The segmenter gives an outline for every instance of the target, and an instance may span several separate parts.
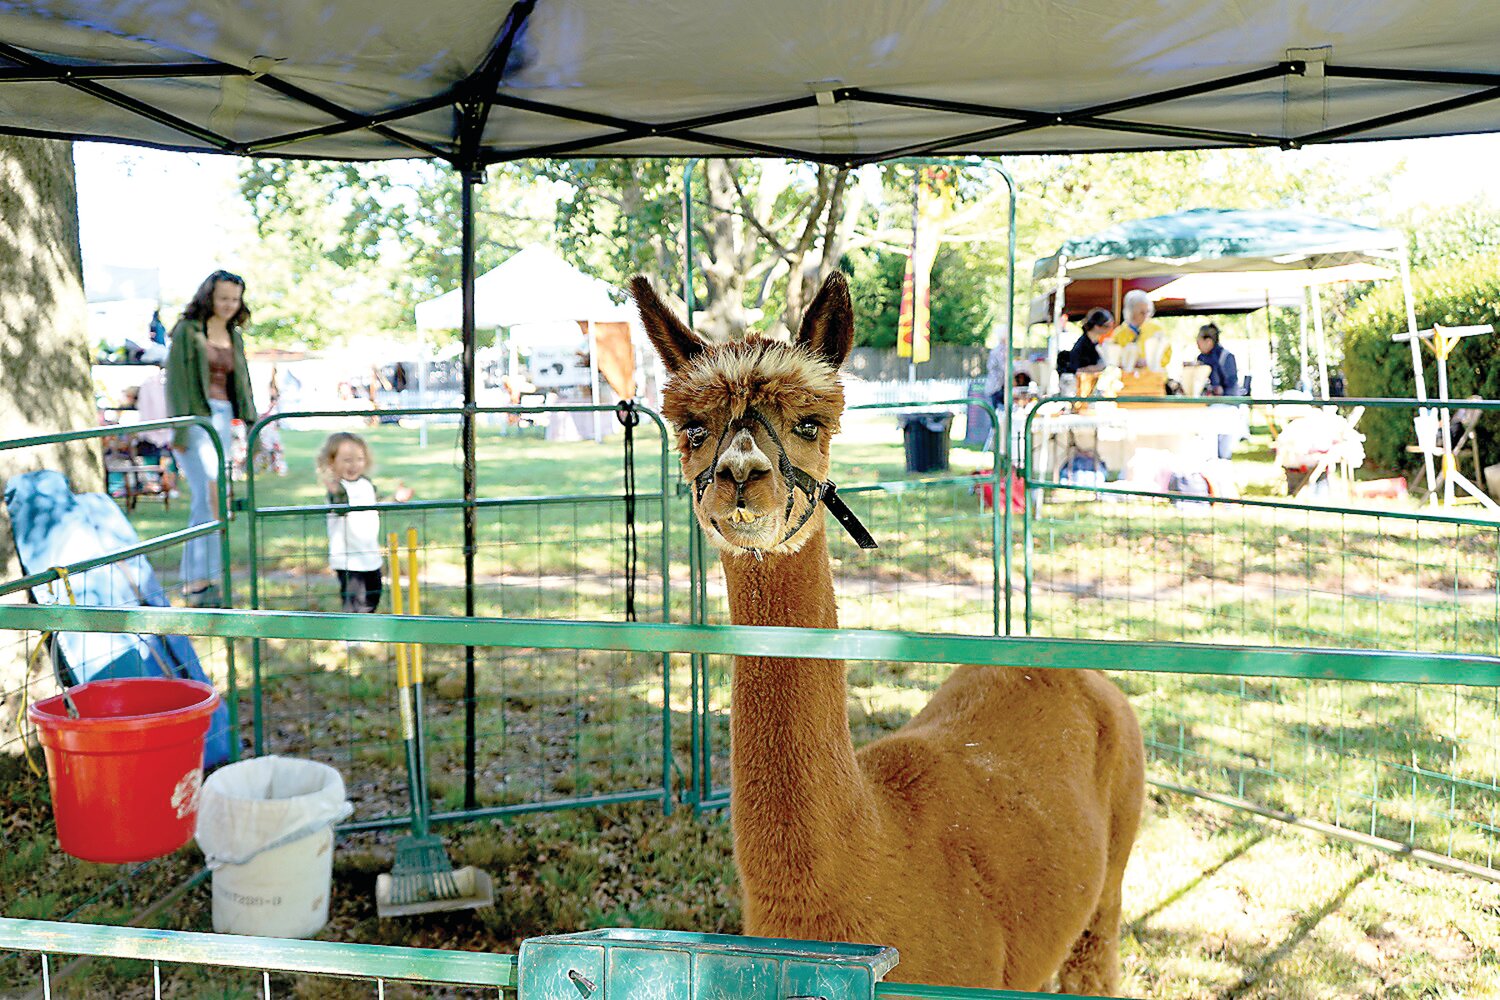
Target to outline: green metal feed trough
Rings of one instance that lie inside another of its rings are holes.
[[[888,947],[634,929],[610,929],[530,939],[522,943],[519,958],[520,1000],[786,1000],[797,996],[825,1000],[874,1000],[876,983],[898,963],[896,950]]]

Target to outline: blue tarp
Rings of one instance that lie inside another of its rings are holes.
[[[4,492],[21,569],[29,574],[118,551],[140,543],[140,539],[115,501],[103,494],[73,494],[63,474],[46,469],[12,477]],[[68,685],[111,677],[171,676],[209,681],[188,636],[114,633],[60,633],[54,637],[60,684]],[[69,582],[78,605],[101,607],[169,606],[166,596],[146,556],[137,556],[73,575]],[[228,760],[230,743],[227,706],[221,703],[212,719],[204,763],[211,767]],[[61,584],[33,588],[32,597],[39,603],[60,603],[69,600]]]

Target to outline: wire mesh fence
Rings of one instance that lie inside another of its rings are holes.
[[[1079,668],[1112,656],[1125,677],[1159,682],[1189,672],[1257,685],[1278,685],[1324,676],[1346,677],[1350,683],[1389,679],[1407,686],[1450,685],[1461,675],[1491,688],[1500,687],[1500,658],[1379,652],[1244,650],[1221,646],[911,634],[885,630],[767,630],[732,626],[707,631],[675,624],[487,619],[465,625],[465,639],[482,648],[599,650],[654,655],[693,653],[787,657],[846,658],[854,666],[909,663],[950,665],[962,663],[1026,664],[1041,668]],[[157,633],[325,643],[405,641],[432,648],[452,638],[453,619],[435,616],[396,619],[380,615],[269,615],[257,612],[203,612],[180,609],[113,609],[61,607],[12,608],[5,623],[9,628],[108,631],[130,628]],[[181,905],[154,911],[168,927],[207,919],[201,894]],[[110,995],[133,995],[127,990],[112,990],[110,976],[144,976],[144,965],[124,970],[105,968],[78,995]],[[35,965],[13,966],[22,980],[35,975]],[[320,981],[301,995],[332,995]],[[944,993],[905,993],[893,986],[894,995],[951,995]],[[1432,703],[1419,703],[1416,709],[1428,711]],[[104,914],[102,920],[117,919],[121,914]],[[63,951],[53,939],[48,950]]]
[[[662,657],[584,651],[476,650],[448,645],[426,649],[428,719],[426,733],[436,811],[475,816],[542,806],[671,797],[664,744],[669,735]],[[661,488],[666,440],[653,414],[633,429],[631,449],[639,443],[642,458],[627,469],[619,433],[606,442],[549,442],[539,432],[510,423],[511,411],[497,410],[481,441],[472,604],[475,615],[549,619],[664,620],[669,587],[665,553],[669,524]],[[422,455],[422,427],[391,425],[367,431],[347,416],[287,414],[258,425],[257,434],[274,427],[287,445],[304,455],[332,431],[363,434],[377,463],[372,474],[387,497],[402,486],[416,487],[410,502],[382,499],[370,509],[331,502],[308,460],[300,478],[256,482],[249,511],[252,591],[255,607],[296,611],[338,610],[342,605],[339,580],[329,565],[330,538],[364,509],[378,517],[380,541],[395,533],[404,578],[414,557],[424,615],[463,616],[469,603],[463,546],[463,501],[454,499],[459,471],[450,464],[406,482],[400,463],[380,457]],[[255,751],[312,757],[340,768],[349,783],[357,828],[404,821],[401,737],[396,712],[394,658],[390,646],[292,641],[255,643],[253,705]],[[380,590],[372,602],[377,614],[390,612],[396,578],[388,558],[377,558]],[[551,414],[571,419],[579,414],[615,422],[609,408],[572,408]]]
[[[1158,782],[1412,846],[1493,870],[1500,841],[1500,703],[1492,686],[1196,676],[1145,669],[1181,641],[1497,654],[1496,525],[1454,516],[1358,510],[1257,498],[1184,497],[1070,483],[1048,485],[1042,504],[1022,517],[1033,633],[1158,644],[1131,672],[1115,675],[1137,706]],[[730,655],[556,646],[480,646],[469,663],[457,631],[426,638],[432,805],[441,820],[642,799],[670,804],[676,791],[705,808],[726,801]],[[907,475],[889,408],[850,413],[832,471],[845,498],[882,544],[862,554],[830,523],[829,538],[843,626],[984,636],[1004,629],[1003,538],[993,500],[1004,497],[992,451],[957,453],[947,474]],[[624,458],[620,441],[547,442],[538,430],[503,424],[482,436],[474,608],[479,616],[617,622],[626,619],[627,545]],[[339,768],[359,809],[353,831],[403,824],[407,812],[391,646],[360,639],[300,636],[241,641],[241,675],[253,667],[258,684],[243,684],[239,706],[246,751],[313,757]],[[246,483],[257,491],[234,547],[234,591],[266,609],[331,612],[343,603],[327,555],[331,506],[312,466],[317,445],[352,418],[323,417],[282,429],[291,474]],[[640,621],[727,622],[717,554],[703,548],[674,473],[662,474],[668,443],[650,422],[637,429],[634,603]],[[443,428],[421,446],[419,427],[356,428],[372,442],[378,486],[415,485],[415,500],[377,504],[382,532],[416,530],[424,615],[461,616],[466,598],[457,467],[432,457],[457,453]],[[850,664],[851,727],[859,744],[905,724],[952,668],[917,656]],[[120,876],[98,900],[72,891],[92,878],[82,864],[59,893],[12,894],[5,911],[34,917],[97,913],[109,920],[147,908],[177,884],[143,871]],[[14,859],[51,851],[50,832],[13,819],[6,846]],[[228,672],[225,639],[192,639],[218,679]],[[14,815],[46,818],[45,787],[34,782],[11,793],[31,800]],[[172,591],[176,550],[146,554]],[[5,638],[28,657],[37,635],[15,632]],[[191,860],[181,860],[176,882],[193,875]],[[394,577],[385,569],[383,613]]]
[[[1038,636],[1269,646],[1486,653],[1500,652],[1500,524],[1490,517],[1390,505],[1349,507],[1333,496],[1291,499],[1194,490],[1183,476],[1167,484],[1121,467],[1118,482],[1087,474],[1089,461],[1072,466],[1057,437],[1076,433],[1072,414],[1049,420],[1043,403],[1041,419],[1032,418],[1026,483],[1031,501],[1023,518],[1025,631]],[[1494,869],[1500,844],[1496,805],[1500,800],[1500,717],[1493,689],[1458,685],[1438,689],[1399,685],[1119,675],[1140,716],[1154,778],[1175,787],[1230,797],[1255,807],[1421,847],[1463,861]],[[1191,403],[1174,404],[1208,449],[1223,426]],[[1260,483],[1275,482],[1281,468],[1252,446],[1240,448],[1272,471]],[[1329,461],[1333,492],[1352,488]],[[1289,486],[1307,485],[1294,469]],[[1123,410],[1110,419],[1129,422],[1133,415]],[[1295,405],[1280,401],[1281,420]]]

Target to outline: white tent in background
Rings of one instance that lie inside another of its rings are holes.
[[[475,327],[483,329],[563,321],[596,322],[634,320],[634,307],[617,303],[612,296],[615,287],[568,264],[544,245],[533,245],[520,250],[496,268],[475,279]],[[418,330],[460,329],[461,324],[462,290],[455,289],[415,306]]]
[[[592,400],[600,400],[600,379],[595,322],[638,322],[633,304],[615,302],[615,287],[570,265],[547,247],[536,243],[515,253],[499,266],[475,279],[474,322],[476,329],[511,328],[531,328],[532,332],[544,334],[558,328],[558,324],[583,323],[587,328]],[[462,289],[455,289],[415,306],[417,328],[421,331],[459,329],[462,324]],[[602,421],[593,420],[593,437],[602,438]],[[513,340],[511,368],[514,375],[516,353]]]

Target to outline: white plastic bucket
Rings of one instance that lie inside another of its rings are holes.
[[[272,756],[237,762],[216,771],[204,782],[196,835],[212,874],[212,919],[215,932],[294,938],[313,936],[327,923],[331,888],[333,826],[351,813],[340,774],[332,768],[319,762]]]

